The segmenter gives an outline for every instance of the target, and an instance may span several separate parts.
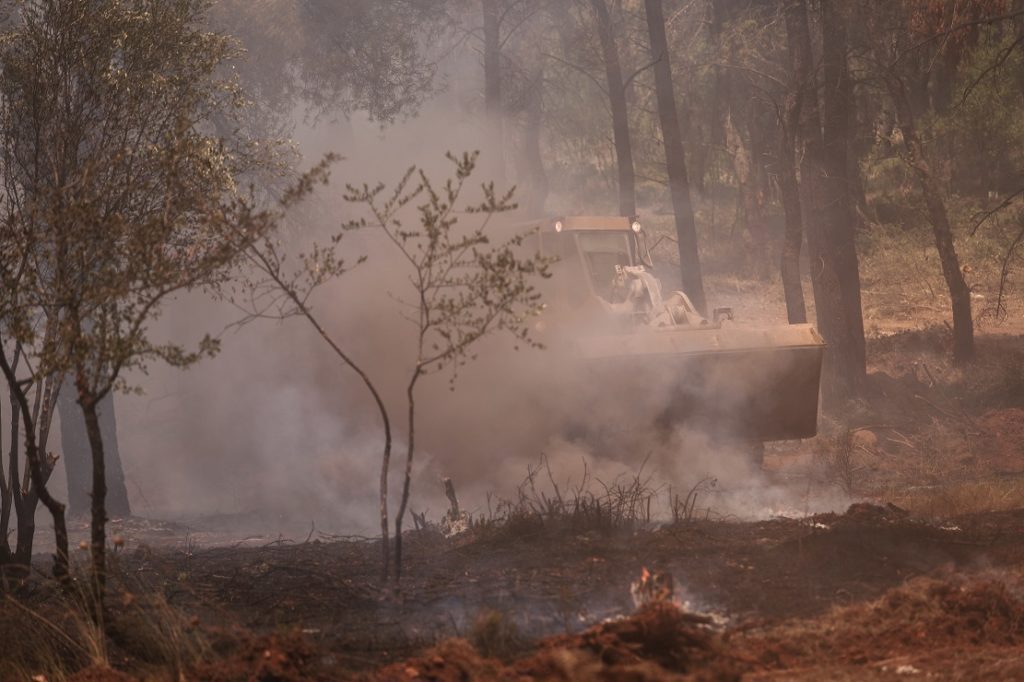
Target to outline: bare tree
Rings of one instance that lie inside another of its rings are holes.
[[[456,228],[464,186],[476,167],[476,153],[450,158],[455,165],[454,177],[438,188],[422,170],[411,168],[390,194],[384,195],[384,185],[347,187],[346,200],[366,207],[372,217],[349,223],[348,229],[372,228],[381,231],[400,256],[409,271],[411,297],[398,299],[410,311],[405,317],[412,323],[416,340],[416,356],[406,387],[407,446],[401,499],[395,519],[395,576],[402,577],[402,526],[409,499],[415,451],[417,409],[416,390],[421,378],[448,369],[454,382],[458,369],[472,359],[474,346],[482,339],[499,331],[511,334],[518,342],[531,344],[529,320],[540,312],[540,294],[534,287],[535,279],[547,276],[548,260],[538,255],[520,255],[523,235],[513,235],[492,244],[487,228],[490,217],[513,208],[511,191],[499,197],[492,183],[483,186],[483,201],[461,209],[470,214],[483,216],[482,225],[464,231]],[[416,206],[420,226],[408,228],[401,219],[402,209],[421,198],[424,202]]]
[[[393,439],[390,411],[380,388],[362,363],[343,346],[318,315],[312,301],[317,290],[342,276],[365,258],[348,263],[339,251],[346,232],[359,229],[379,229],[409,268],[414,294],[409,300],[399,299],[400,306],[418,312],[408,318],[416,327],[417,353],[406,389],[407,445],[402,493],[395,521],[394,575],[399,579],[402,565],[402,520],[408,505],[415,448],[416,386],[424,376],[448,368],[455,372],[470,359],[472,347],[482,338],[502,329],[529,344],[527,320],[539,310],[539,297],[530,279],[547,276],[547,259],[521,256],[517,251],[522,236],[513,235],[493,246],[485,229],[491,215],[512,209],[511,193],[497,197],[491,184],[484,187],[484,201],[459,209],[484,216],[483,224],[464,233],[457,229],[456,211],[466,181],[475,169],[477,154],[451,158],[455,164],[455,177],[438,190],[421,170],[410,169],[386,198],[383,185],[347,187],[345,200],[367,207],[370,217],[349,222],[327,243],[315,243],[291,260],[284,247],[272,238],[252,241],[241,231],[248,269],[242,293],[232,300],[245,314],[239,325],[258,319],[304,318],[342,363],[355,373],[370,395],[381,420],[384,438],[379,479],[379,513],[382,537],[383,577],[390,576],[389,481]],[[327,168],[334,158],[330,157],[302,177],[284,199],[284,209],[310,192],[316,183],[327,183]],[[418,206],[419,228],[404,227],[401,213],[422,196],[426,201]]]
[[[939,60],[927,56],[926,51],[943,48],[934,38],[914,30],[913,25],[929,25],[913,16],[914,7],[894,5],[886,7],[884,12],[862,15],[871,18],[866,35],[873,73],[892,103],[896,116],[892,141],[906,167],[912,172],[923,200],[939,258],[944,279],[950,295],[953,324],[953,357],[958,362],[968,361],[974,357],[974,326],[970,288],[966,282],[954,241],[954,233],[942,188],[936,176],[931,154],[922,141],[919,126],[919,102],[923,99],[912,92],[915,83],[927,82],[928,69]],[[934,28],[939,37],[971,27],[975,22],[969,22],[960,27]]]
[[[379,513],[382,537],[382,575],[386,579],[390,572],[389,511],[388,506],[388,479],[392,450],[392,434],[391,419],[381,392],[366,370],[327,328],[314,307],[312,300],[317,290],[345,274],[350,266],[339,253],[343,233],[338,234],[326,244],[313,244],[308,251],[291,260],[276,235],[252,241],[244,230],[238,230],[239,248],[244,254],[243,272],[240,276],[241,290],[229,296],[245,316],[235,324],[242,325],[258,319],[283,320],[292,317],[303,317],[336,357],[357,376],[369,393],[380,417],[384,436],[379,485]],[[303,176],[282,200],[282,208],[287,209],[312,191],[316,183],[326,184],[328,167],[336,159],[331,155]]]
[[[950,293],[953,324],[953,358],[960,362],[971,360],[974,355],[974,327],[970,289],[965,280],[954,242],[953,231],[943,196],[932,170],[928,154],[921,141],[918,131],[917,118],[907,93],[906,84],[899,75],[892,73],[886,77],[886,85],[895,105],[898,117],[899,140],[903,149],[901,156],[916,176],[926,207],[941,265],[943,276]]]

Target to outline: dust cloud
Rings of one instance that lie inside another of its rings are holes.
[[[269,534],[304,535],[313,523],[324,532],[372,535],[379,531],[377,503],[382,434],[380,419],[362,383],[328,349],[303,319],[258,322],[222,333],[222,353],[185,372],[155,366],[148,376],[131,377],[145,392],[116,397],[122,454],[132,507],[139,516],[188,520],[217,518]],[[418,442],[411,508],[437,519],[447,506],[439,480],[453,477],[465,509],[485,515],[489,499],[514,497],[529,469],[545,461],[544,484],[571,489],[586,477],[592,487],[641,476],[657,494],[654,500],[660,517],[668,514],[670,496],[703,484],[702,503],[719,515],[750,518],[810,509],[807,496],[765,478],[743,451],[718,443],[697,432],[655,433],[653,416],[670,387],[665,373],[635,389],[601,383],[600,377],[570,372],[571,362],[552,349],[514,348],[510,338],[494,337],[479,346],[480,359],[462,370],[452,391],[447,374],[428,377],[418,390]],[[341,199],[345,183],[384,182],[391,188],[409,165],[418,164],[434,179],[444,179],[451,168],[443,153],[477,149],[484,133],[474,112],[444,99],[429,103],[418,117],[381,130],[374,122],[309,120],[297,112],[296,140],[307,166],[333,150],[345,158],[333,168],[331,185],[318,191],[286,234],[297,247],[332,234],[353,212]],[[407,273],[378,235],[368,231],[346,235],[343,247],[350,262],[364,254],[369,260],[314,297],[313,307],[343,348],[361,363],[385,395],[396,431],[391,490],[398,491],[405,452],[404,390],[414,352],[409,326],[394,299],[405,291]],[[178,299],[152,329],[156,335],[187,342],[224,329],[239,317],[236,309],[196,293]],[[815,497],[819,507],[836,501]]]

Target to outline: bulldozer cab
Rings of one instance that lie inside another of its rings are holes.
[[[629,233],[606,231],[580,231],[571,232],[568,236],[574,239],[584,265],[591,292],[606,300],[611,300],[615,297],[618,274],[622,267],[634,266],[633,250]]]
[[[634,217],[610,216],[581,216],[550,219],[529,225],[538,238],[536,245],[540,253],[556,259],[550,284],[544,292],[547,301],[572,313],[577,324],[583,316],[594,326],[604,326],[607,332],[624,332],[639,326],[705,326],[710,324],[682,292],[676,291],[666,298],[662,296],[661,285],[651,272],[653,268],[645,234],[639,221]]]
[[[551,219],[525,225],[536,234],[536,248],[542,255],[555,258],[553,282],[556,290],[547,293],[574,308],[579,308],[595,298],[610,303],[620,303],[623,296],[623,269],[649,263],[644,242],[641,237],[639,222],[629,217],[581,216]]]

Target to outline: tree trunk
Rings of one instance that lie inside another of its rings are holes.
[[[786,19],[789,65],[789,85],[784,106],[778,116],[779,138],[779,188],[785,223],[785,229],[780,271],[789,324],[807,323],[807,316],[800,269],[800,254],[804,237],[800,191],[797,175],[797,133],[800,127],[804,103],[808,64],[801,62],[802,55],[795,47],[794,43],[801,30],[796,26],[790,27],[790,22],[798,22],[800,17],[791,4],[786,10]]]
[[[74,381],[70,377],[65,380],[65,384],[58,399],[58,410],[60,418],[61,449],[67,484],[68,513],[71,518],[86,517],[89,511],[91,484],[91,458],[88,438],[82,413],[77,401],[77,390],[74,385]]]
[[[645,10],[649,33],[652,58],[657,60],[654,71],[658,111],[662,132],[670,190],[674,209],[683,290],[698,310],[706,314],[707,308],[698,249],[696,228],[680,128],[677,114],[670,62],[661,0],[645,0]]]
[[[727,149],[732,159],[737,183],[737,189],[742,218],[741,224],[749,237],[749,254],[756,267],[758,276],[763,277],[767,275],[766,269],[768,250],[767,226],[763,214],[758,182],[758,175],[754,160],[753,144],[748,144],[737,125],[731,108],[724,123]],[[746,127],[749,131],[752,127],[748,121]]]
[[[796,173],[794,130],[800,115],[800,100],[798,92],[791,92],[787,104],[784,120],[780,121],[779,148],[779,176],[778,180],[782,205],[784,213],[785,229],[780,271],[787,311],[787,317],[790,324],[807,323],[806,306],[803,293],[800,269],[800,259],[803,237],[803,227],[799,186]]]
[[[85,425],[92,456],[91,527],[91,549],[93,585],[95,601],[94,606],[98,616],[102,611],[106,580],[105,544],[106,504],[107,489],[104,447],[97,408],[98,401],[85,383],[83,370],[79,369],[76,384],[78,390],[79,402],[85,421]]]
[[[113,393],[111,392],[102,399],[97,406],[100,431],[105,452],[106,486],[107,490],[106,509],[108,514],[115,518],[125,518],[131,515],[122,460],[119,450],[119,442],[117,436],[116,414]]]
[[[36,388],[35,404],[33,410],[31,427],[35,436],[35,451],[41,456],[39,479],[41,483],[37,483],[31,468],[23,474],[21,486],[15,486],[16,494],[14,498],[18,518],[17,547],[15,554],[15,561],[26,566],[30,565],[33,552],[35,529],[35,516],[40,497],[38,487],[48,485],[55,463],[47,454],[47,445],[56,395],[54,385],[57,380],[53,377],[47,377],[43,382],[43,386]],[[22,476],[18,464],[18,453],[14,447],[10,454],[10,472],[12,481],[16,481]],[[12,433],[17,434],[17,429],[13,428]],[[55,570],[56,575],[60,575],[60,570]],[[62,517],[64,508],[62,504],[61,509]]]
[[[817,95],[817,84],[812,71],[813,57],[806,0],[792,0],[786,10],[787,37],[794,74],[804,94],[798,131],[802,154],[799,189],[802,221],[806,234],[815,307],[818,328],[829,347],[825,357],[823,395],[827,406],[838,406],[855,392],[858,382],[856,372],[850,371],[855,365],[856,350],[851,347],[838,269],[831,240],[828,218],[829,201],[825,194],[826,184],[821,121]]]
[[[746,212],[747,216],[747,228],[755,248],[755,263],[760,277],[767,280],[769,272],[771,244],[769,238],[768,224],[765,215],[765,200],[768,193],[767,178],[765,167],[765,143],[766,134],[763,129],[762,117],[765,113],[754,97],[746,114],[746,123],[748,151],[751,172]]]
[[[15,563],[22,564],[26,566],[30,565],[34,544],[34,537],[36,529],[35,520],[35,515],[38,504],[38,498],[34,491],[30,491],[22,496],[17,506],[17,538],[14,559]]]
[[[14,370],[0,346],[0,370],[11,388],[13,400],[12,408],[20,412],[24,434],[25,450],[32,490],[32,501],[31,508],[25,503],[29,496],[22,497],[19,489],[15,494],[15,503],[18,507],[19,521],[18,550],[27,551],[27,555],[16,554],[15,561],[28,565],[31,560],[31,551],[34,528],[35,500],[41,500],[51,515],[54,523],[56,553],[54,557],[54,577],[63,582],[68,576],[68,539],[65,518],[65,506],[52,497],[47,488],[46,483],[52,470],[52,463],[44,463],[40,454],[33,426],[31,412],[25,392],[19,384]],[[12,470],[14,489],[19,486],[16,458]],[[21,538],[22,527],[27,532],[26,538]]]
[[[10,445],[9,460],[10,477],[14,488],[13,498],[17,520],[17,535],[14,556],[15,563],[30,566],[35,530],[35,516],[38,498],[33,490],[26,490],[19,465],[20,453],[19,449],[20,429],[18,421],[18,406],[20,388],[12,387],[11,393],[12,413],[11,431],[12,441]],[[31,423],[25,423],[25,429],[33,430]]]
[[[537,69],[533,75],[531,90],[527,97],[521,163],[525,189],[525,206],[528,216],[542,216],[549,191],[549,184],[541,151],[542,114],[542,101],[543,69]]]
[[[625,216],[636,216],[635,174],[631,143],[626,96],[617,47],[612,23],[605,0],[590,0],[596,16],[598,32],[606,74],[608,95],[612,118],[613,135],[617,167],[619,198],[619,213]]]
[[[11,417],[9,433],[11,441],[6,475],[0,472],[0,564],[9,563],[12,557],[9,536],[12,509],[14,508],[14,497],[16,492],[20,492],[17,481],[18,463],[18,412],[13,387],[9,387]]]
[[[491,153],[488,164],[494,174],[493,180],[500,185],[505,183],[504,153],[504,131],[502,105],[502,79],[501,68],[500,17],[498,5],[499,0],[482,0],[484,47],[484,85],[485,115]]]
[[[889,82],[890,94],[895,103],[905,151],[905,161],[914,172],[926,204],[928,214],[945,281],[950,293],[953,321],[953,357],[956,362],[965,362],[971,360],[975,354],[970,289],[963,276],[954,242],[952,229],[942,194],[931,172],[924,150],[917,133],[914,112],[907,92],[901,80],[893,78]]]
[[[415,447],[415,387],[423,371],[422,366],[417,366],[407,387],[407,396],[408,441],[402,493],[399,508],[395,518],[395,580],[400,580],[403,566],[402,539],[402,526],[405,512],[407,508],[411,487],[411,477]]]
[[[382,576],[386,581],[390,567],[390,553],[388,503],[388,480],[392,447],[392,434],[390,420],[384,401],[369,376],[330,336],[297,293],[278,276],[271,267],[266,271],[278,286],[292,301],[296,307],[316,331],[321,338],[343,362],[347,366],[357,374],[372,397],[381,417],[385,440],[381,463],[379,489],[379,511],[382,534]]]
[[[849,178],[849,154],[851,135],[851,115],[855,104],[852,95],[852,84],[847,63],[847,35],[843,18],[835,0],[821,0],[821,20],[823,35],[823,70],[824,78],[822,127],[823,133],[824,172],[823,177],[828,205],[829,241],[834,254],[839,282],[849,348],[846,372],[854,390],[859,390],[866,378],[866,353],[858,259],[855,241],[857,220],[854,203],[854,185]]]
[[[42,501],[53,519],[55,536],[54,577],[63,582],[69,577],[69,564],[68,537],[65,516],[65,506],[52,497],[45,485],[52,471],[52,467],[48,462],[45,467],[29,424],[25,424],[29,432],[26,444],[26,451],[32,485],[31,505],[26,504],[26,514],[31,520],[31,534],[23,549],[24,555],[22,559],[27,562],[31,562],[32,543],[31,539],[34,535],[34,516],[37,499]],[[25,412],[27,420],[27,401]]]
[[[60,418],[62,451],[67,482],[69,514],[73,517],[84,517],[90,513],[90,493],[92,485],[91,447],[82,411],[76,398],[77,390],[71,378],[66,378],[58,396],[58,407]],[[115,517],[127,517],[131,514],[118,445],[116,430],[116,420],[113,396],[109,393],[97,406],[101,435],[106,447],[106,486],[109,493],[108,512]]]
[[[19,403],[22,397],[27,398],[22,387],[9,384],[12,410],[10,427],[11,441],[8,455],[9,465],[9,476],[12,488],[11,495],[16,516],[16,536],[15,547],[12,559],[14,564],[28,568],[31,564],[32,551],[34,542],[37,499],[32,490],[27,488],[20,467],[21,420]],[[15,351],[12,367],[12,375],[16,372],[20,358],[20,348]],[[25,429],[33,430],[30,422],[25,422]]]
[[[713,62],[712,70],[711,97],[707,110],[708,114],[709,141],[711,146],[721,148],[726,145],[726,136],[724,122],[725,118],[722,113],[722,102],[729,100],[728,72],[720,66],[717,51],[721,43],[721,36],[727,19],[728,12],[723,0],[710,0],[708,4],[707,20],[708,32],[708,61]]]

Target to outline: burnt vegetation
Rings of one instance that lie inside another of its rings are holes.
[[[1024,1],[1001,0],[0,0],[0,679],[71,680],[855,679],[1012,679],[1024,677],[1024,324],[1020,279],[1024,216]],[[697,353],[684,334],[712,339]]]

